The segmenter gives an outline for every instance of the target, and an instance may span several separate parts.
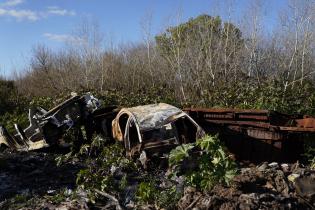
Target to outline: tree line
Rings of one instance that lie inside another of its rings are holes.
[[[291,1],[287,12],[281,16],[281,23],[275,31],[265,35],[261,22],[260,4],[253,4],[243,24],[236,24],[231,20],[225,21],[219,16],[211,16],[206,13],[169,27],[162,33],[152,36],[149,30],[149,25],[144,25],[144,37],[143,42],[126,44],[118,47],[113,45],[102,49],[103,38],[99,30],[98,25],[87,21],[81,24],[76,34],[78,38],[66,44],[62,50],[54,51],[43,45],[39,45],[34,48],[29,67],[23,73],[15,76],[14,83],[19,93],[29,99],[36,97],[53,97],[75,91],[90,91],[102,97],[109,103],[116,103],[124,105],[130,105],[163,101],[180,106],[253,108],[277,110],[290,113],[295,112],[315,114],[315,96],[314,75],[315,53],[314,49],[315,39],[314,35],[315,11],[314,3],[310,1]]]

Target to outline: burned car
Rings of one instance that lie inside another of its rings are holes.
[[[189,116],[181,110],[173,106],[164,103],[154,104],[121,109],[120,111],[112,123],[113,138],[124,143],[127,157],[132,158],[139,158],[142,164],[145,165],[146,161],[155,156],[161,157],[165,154],[178,145],[194,142],[205,134],[202,128]]]
[[[0,146],[6,145],[4,146],[20,151],[24,151],[33,150],[55,145],[65,132],[71,128],[76,126],[80,126],[90,122],[91,115],[100,105],[99,101],[89,93],[79,97],[77,94],[73,93],[71,98],[65,101],[52,109],[48,111],[41,107],[36,107],[29,109],[29,113],[28,116],[30,124],[26,129],[22,129],[20,125],[15,124],[16,134],[11,135],[4,126],[0,126]]]

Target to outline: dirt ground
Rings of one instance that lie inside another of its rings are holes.
[[[8,201],[17,197],[21,198],[22,197],[27,199],[36,196],[42,196],[64,189],[73,189],[75,186],[76,175],[82,166],[75,164],[68,163],[59,167],[56,164],[55,159],[56,155],[51,153],[37,152],[23,152],[15,153],[5,152],[0,154],[0,209],[5,208]]]
[[[233,184],[229,187],[218,185],[209,192],[205,193],[197,191],[195,188],[185,186],[182,198],[178,202],[178,209],[313,209],[315,205],[315,185],[314,172],[305,168],[300,163],[290,164],[268,163],[263,163],[259,165],[242,165],[239,174],[234,179]],[[118,209],[113,205],[108,205],[97,203],[91,204],[84,191],[76,192],[76,196],[70,196],[76,187],[76,176],[80,169],[84,168],[84,165],[79,162],[73,163],[68,163],[58,167],[55,160],[56,154],[43,152],[15,153],[5,152],[0,154],[0,209]],[[131,206],[130,208],[154,209],[154,206],[145,206],[139,207]],[[62,192],[66,199],[57,197]],[[128,208],[127,206],[121,208]]]

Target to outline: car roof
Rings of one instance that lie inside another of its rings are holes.
[[[137,122],[140,129],[141,130],[147,130],[156,128],[162,126],[166,122],[177,116],[181,114],[184,114],[184,112],[178,108],[168,104],[164,103],[160,103],[156,104],[152,104],[121,109],[120,113],[131,113]]]

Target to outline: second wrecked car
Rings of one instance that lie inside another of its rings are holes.
[[[155,104],[120,109],[120,111],[112,123],[113,137],[117,140],[123,142],[126,150],[126,155],[130,158],[140,158],[141,162],[144,166],[147,160],[154,156],[162,157],[165,154],[178,145],[194,142],[205,134],[202,128],[189,116],[181,110],[173,106],[163,103]]]
[[[75,126],[85,124],[90,122],[88,119],[94,110],[98,109],[100,105],[98,100],[89,93],[79,97],[76,93],[73,93],[72,97],[50,110],[46,110],[41,107],[34,107],[30,109],[28,116],[30,125],[24,129],[18,124],[15,124],[16,134],[11,135],[4,126],[0,126],[0,146],[5,146],[20,151],[26,151],[40,149],[57,144],[58,140],[61,139],[64,133],[71,128]]]

